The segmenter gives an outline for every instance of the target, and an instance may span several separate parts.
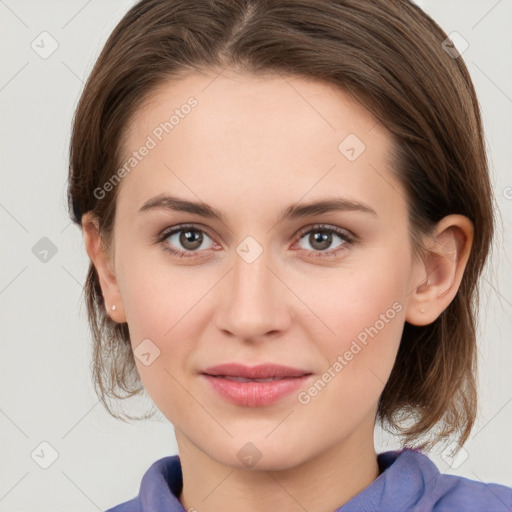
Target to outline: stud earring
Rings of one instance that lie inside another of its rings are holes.
[[[419,310],[421,313],[425,313],[425,309],[424,308],[420,308]]]
[[[114,311],[117,309],[115,303],[113,306],[112,304],[111,310]]]

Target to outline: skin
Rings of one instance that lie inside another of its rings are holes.
[[[457,214],[445,217],[424,241],[432,252],[422,261],[413,257],[404,189],[393,174],[390,158],[391,139],[384,127],[348,95],[327,84],[302,78],[276,75],[256,76],[227,71],[223,73],[195,73],[157,90],[131,120],[124,149],[126,155],[140,147],[155,128],[192,95],[199,103],[119,184],[112,252],[104,252],[93,215],[84,216],[83,230],[86,249],[98,272],[103,295],[112,320],[128,323],[133,350],[148,337],[161,353],[148,367],[136,358],[139,374],[150,397],[174,426],[185,483],[180,498],[184,507],[209,512],[224,511],[227,502],[232,510],[333,511],[368,486],[379,474],[373,439],[377,402],[392,369],[405,321],[418,325],[432,323],[449,304],[458,290],[474,234],[470,220]],[[197,373],[211,365],[235,361],[250,365],[273,362],[310,370],[317,381],[366,327],[372,326],[394,303],[400,310],[307,405],[299,402],[295,393],[265,407],[246,407],[229,403],[206,385]],[[356,211],[331,212],[277,223],[280,212],[291,203],[304,203],[330,197],[344,197],[370,206],[377,215]],[[162,193],[208,204],[223,214],[226,222],[163,209],[138,213],[145,201]],[[323,253],[346,246],[335,256],[318,257],[323,248],[306,228],[320,223],[350,231],[358,241],[349,245],[335,233]],[[180,244],[179,232],[161,243],[154,241],[161,230],[186,222],[204,230],[202,245]],[[337,148],[348,134],[355,134],[367,148],[351,162]],[[249,264],[235,250],[250,235],[263,250],[256,260]],[[262,457],[250,468],[236,454],[250,441]],[[196,254],[189,258],[169,255],[163,244]]]

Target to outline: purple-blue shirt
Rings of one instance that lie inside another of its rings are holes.
[[[454,475],[441,474],[435,464],[424,454],[417,450],[405,448],[401,450],[384,452],[378,455],[378,462],[381,473],[370,485],[334,512],[512,512],[512,488],[504,485],[481,482]],[[105,512],[187,512],[178,498],[182,488],[182,473],[179,455],[163,457],[153,463],[143,477],[140,487],[139,495],[133,499],[108,510]]]

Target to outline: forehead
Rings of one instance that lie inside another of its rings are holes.
[[[179,191],[188,198],[228,206],[231,200],[243,197],[247,206],[257,206],[274,201],[296,202],[306,194],[317,197],[336,190],[369,202],[379,202],[382,208],[394,206],[399,186],[391,172],[389,162],[391,143],[390,135],[369,112],[348,94],[331,84],[304,78],[278,74],[259,76],[229,72],[213,73],[195,73],[160,86],[134,115],[128,128],[124,149],[125,164],[133,152],[145,146],[152,147],[135,164],[123,180],[121,196],[130,196],[130,202],[139,206],[152,195]]]
[[[327,137],[335,142],[343,132],[351,129],[365,139],[366,133],[374,129],[377,123],[376,119],[350,95],[333,84],[305,77],[273,73],[265,75],[244,74],[233,71],[223,71],[220,75],[210,71],[192,73],[180,79],[163,83],[151,93],[135,114],[129,125],[127,141],[132,143],[167,121],[175,113],[180,119],[174,119],[173,135],[180,131],[183,136],[221,136],[226,133],[234,136],[233,129],[243,129],[240,139],[248,140],[251,135],[272,137],[278,135],[290,142],[293,138],[312,138],[316,131],[317,137]],[[186,104],[195,99],[196,106],[189,110]],[[188,117],[187,123],[180,122]],[[383,134],[383,129],[377,131]]]

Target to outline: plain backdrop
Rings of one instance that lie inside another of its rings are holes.
[[[0,272],[1,346],[0,425],[1,429],[0,512],[89,512],[104,510],[136,495],[143,474],[156,459],[177,453],[172,425],[161,415],[157,420],[127,424],[115,420],[105,413],[92,388],[90,372],[90,337],[81,295],[88,264],[80,230],[71,223],[66,211],[66,189],[71,121],[84,83],[108,35],[133,3],[127,0],[62,0],[58,1],[0,0],[1,75],[0,80],[1,123],[1,163],[0,220],[2,243]],[[441,471],[490,482],[512,485],[512,381],[512,295],[510,258],[512,230],[512,175],[511,170],[512,102],[512,0],[425,0],[419,4],[449,33],[458,32],[469,45],[462,55],[472,76],[481,103],[493,179],[499,210],[497,238],[491,263],[484,278],[479,333],[480,367],[480,411],[473,433],[458,459],[449,456],[449,447],[439,447],[429,454]],[[379,451],[399,446],[389,435],[376,431],[376,446]]]

